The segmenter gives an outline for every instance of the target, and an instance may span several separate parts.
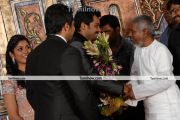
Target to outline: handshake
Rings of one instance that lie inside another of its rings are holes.
[[[132,89],[132,85],[130,84],[125,84],[124,87],[123,91],[124,95],[124,98],[127,99],[135,99],[135,97]]]
[[[110,116],[115,113],[117,114],[121,114],[123,110],[124,112],[125,108],[126,110],[129,104],[125,102],[127,101],[124,100],[128,100],[131,99],[129,100],[135,99],[135,97],[132,89],[132,85],[130,84],[126,84],[124,85],[123,94],[125,95],[117,96],[112,96],[108,94],[104,93],[101,93],[101,97],[100,98],[101,104],[99,106],[101,115],[106,116],[106,117]]]

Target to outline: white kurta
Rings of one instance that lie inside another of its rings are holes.
[[[158,80],[143,80],[139,81],[139,80],[130,82],[132,85],[133,91],[136,99],[143,99],[144,101],[145,113],[146,120],[180,120],[180,92],[175,82],[175,80],[162,80],[156,79]],[[137,47],[135,50],[134,57],[134,61],[131,70],[131,75],[150,76],[166,76],[173,75],[172,70],[173,72],[172,61],[172,56],[168,49],[162,44],[155,40],[147,47]]]

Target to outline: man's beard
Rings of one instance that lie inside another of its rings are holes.
[[[141,42],[134,44],[136,47],[143,47],[144,42],[143,41],[139,41]]]
[[[180,24],[180,16],[177,16],[173,18],[175,23],[175,27],[176,26]],[[179,20],[176,20],[177,19]]]

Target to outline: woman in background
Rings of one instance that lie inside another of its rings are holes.
[[[5,105],[7,109],[10,120],[34,120],[34,112],[32,108],[28,102],[26,96],[26,94],[25,81],[21,80],[16,81],[14,80],[4,80],[3,83],[3,93]],[[14,35],[10,40],[8,43],[6,53],[6,64],[7,74],[9,75],[13,75],[17,76],[19,75],[21,76],[25,74],[26,59],[31,50],[30,44],[28,40],[25,36],[21,35]]]

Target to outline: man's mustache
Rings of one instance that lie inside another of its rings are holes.
[[[176,19],[179,17],[180,17],[180,16],[175,16],[173,19],[175,20]]]

